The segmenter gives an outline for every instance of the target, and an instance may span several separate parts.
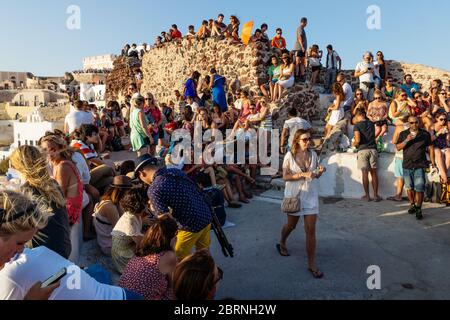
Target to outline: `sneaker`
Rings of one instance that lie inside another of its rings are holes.
[[[420,208],[416,208],[416,219],[419,220],[423,220],[423,216],[422,211]]]
[[[416,214],[417,209],[415,205],[413,203],[410,207],[410,209],[408,211],[409,214],[412,215]]]

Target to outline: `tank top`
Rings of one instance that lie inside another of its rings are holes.
[[[84,188],[79,175],[78,170],[75,165],[70,161],[64,161],[60,164],[68,164],[76,176],[77,184],[77,195],[73,197],[66,197],[66,206],[69,219],[69,222],[71,226],[77,223],[80,219],[82,209],[83,195],[83,190]]]

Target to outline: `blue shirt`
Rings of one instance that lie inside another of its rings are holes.
[[[195,233],[200,232],[210,224],[212,220],[212,214],[209,206],[205,201],[200,191],[192,180],[183,172],[177,169],[168,169],[164,168],[159,170],[155,174],[154,179],[148,190],[148,194],[152,212],[157,215],[168,213],[172,210],[172,215],[177,222],[182,225],[184,231]]]
[[[405,90],[408,96],[408,97],[412,99],[414,97],[414,93],[420,91],[420,86],[416,83],[413,82],[409,87],[406,83],[401,85],[401,89]]]

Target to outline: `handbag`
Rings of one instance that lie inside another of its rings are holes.
[[[288,214],[292,214],[297,213],[301,211],[301,205],[299,197],[299,194],[297,197],[293,198],[284,198],[282,204],[282,212]]]

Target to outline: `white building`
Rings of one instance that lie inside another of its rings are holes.
[[[40,138],[48,131],[52,131],[56,130],[55,123],[45,121],[40,111],[36,110],[28,115],[26,122],[14,122],[14,142],[11,148],[17,148],[23,145],[37,146]]]
[[[98,70],[105,69],[112,70],[114,66],[113,64],[117,57],[118,56],[112,55],[114,54],[111,54],[107,55],[95,56],[89,57],[85,57],[83,60],[83,70],[85,71],[91,69],[100,69]]]

